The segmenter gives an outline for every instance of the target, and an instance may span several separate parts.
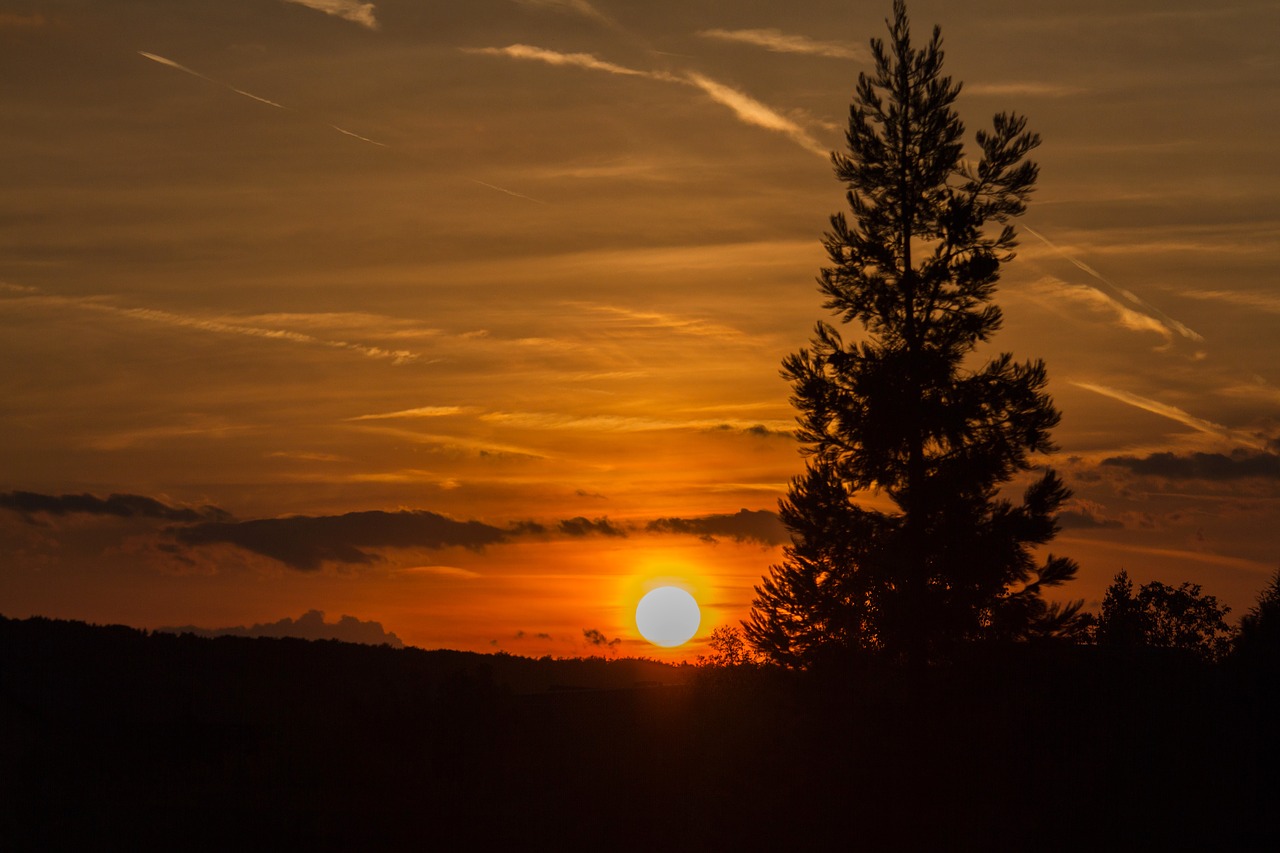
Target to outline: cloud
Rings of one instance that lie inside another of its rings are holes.
[[[430,418],[451,416],[465,413],[471,410],[456,406],[426,406],[405,410],[383,413],[363,415],[346,419],[352,421],[409,418]]]
[[[621,638],[608,639],[604,633],[597,629],[583,629],[583,635],[589,645],[607,649],[612,649],[621,643]]]
[[[560,533],[573,537],[583,537],[593,535],[624,538],[627,534],[622,528],[609,521],[607,516],[592,520],[580,516],[560,521],[557,528]]]
[[[799,125],[746,94],[695,72],[689,72],[686,79],[700,89],[714,101],[729,108],[741,122],[784,134],[802,147],[824,158],[829,157],[829,150],[814,139]]]
[[[1203,336],[1143,300],[1135,294],[1115,284],[1096,270],[1037,231],[1024,225],[1022,227],[1067,261],[1108,288],[1124,300],[1157,320],[1172,333],[1195,342],[1204,342]]]
[[[774,52],[805,54],[841,59],[862,59],[866,57],[866,51],[860,48],[833,42],[817,41],[804,36],[787,34],[773,28],[736,30],[713,29],[700,31],[698,35],[705,38],[748,44]]]
[[[758,340],[733,327],[696,318],[658,312],[638,311],[629,308],[580,302],[568,302],[570,306],[597,313],[612,316],[627,322],[632,328],[657,329],[730,342],[743,343],[754,342]]]
[[[300,451],[275,451],[266,455],[271,458],[277,458],[308,462],[322,462],[329,463],[350,461],[349,458],[329,453]]]
[[[1153,453],[1145,457],[1120,456],[1104,459],[1101,465],[1123,468],[1139,475],[1194,480],[1225,481],[1256,478],[1280,481],[1280,455],[1247,451],[1238,449],[1230,454],[1196,452],[1181,456],[1170,452]]]
[[[411,567],[399,570],[400,574],[415,574],[466,579],[473,579],[482,577],[481,573],[459,567],[443,565],[432,565]]]
[[[13,491],[0,494],[0,507],[28,516],[39,514],[57,516],[80,514],[132,518],[147,518],[178,522],[225,522],[233,518],[230,514],[214,506],[204,506],[197,508],[172,506],[149,497],[130,494],[111,494],[105,499],[88,494],[52,496],[22,491]]]
[[[518,4],[526,7],[546,9],[579,16],[613,26],[614,22],[610,18],[599,11],[587,0],[513,0]]]
[[[1051,306],[1066,300],[1080,304],[1097,314],[1109,316],[1119,327],[1138,332],[1152,332],[1161,336],[1167,344],[1173,341],[1173,332],[1169,327],[1152,316],[1130,309],[1118,300],[1098,289],[1088,285],[1067,283],[1054,278],[1045,278],[1031,286],[1044,294]]]
[[[724,432],[734,432],[746,435],[763,438],[771,438],[776,437],[789,439],[794,438],[794,429],[772,428],[760,423],[755,423],[748,426],[743,426],[739,423],[722,423],[714,427],[713,431]]]
[[[296,619],[286,617],[276,622],[255,624],[249,627],[240,626],[208,629],[190,626],[156,628],[156,632],[179,634],[187,633],[207,637],[225,636],[283,638],[287,637],[311,640],[337,640],[343,642],[370,645],[389,645],[395,648],[403,648],[404,644],[397,635],[384,629],[381,623],[373,620],[365,621],[345,614],[335,623],[324,622],[324,611],[311,610]]]
[[[727,537],[739,542],[753,541],[766,545],[786,544],[790,542],[789,531],[773,511],[742,509],[733,514],[716,514],[692,518],[660,518],[646,524],[646,531],[655,533],[693,535],[714,542],[716,537]]]
[[[108,303],[97,297],[75,298],[37,294],[27,290],[21,295],[8,300],[13,303],[75,308],[81,310],[104,313],[139,321],[179,328],[193,329],[215,334],[241,336],[346,350],[371,358],[391,360],[396,366],[419,359],[419,353],[401,349],[389,349],[341,340],[326,339],[291,330],[252,325],[220,318],[212,318],[139,307],[122,307]]]
[[[389,359],[395,364],[402,364],[417,360],[419,354],[406,350],[395,350],[338,340],[326,340],[307,334],[286,330],[266,328],[146,308],[122,308],[94,303],[94,310],[105,310],[135,319],[177,327],[190,328],[217,334],[235,335],[277,340],[349,350],[375,359]]]
[[[367,2],[359,2],[355,0],[282,0],[286,2],[304,6],[360,25],[372,30],[377,30],[379,25],[375,17],[375,4]]]
[[[463,547],[475,550],[504,541],[508,535],[507,531],[476,521],[461,522],[432,512],[404,510],[396,512],[374,511],[354,512],[336,516],[295,516],[232,522],[206,522],[187,527],[171,527],[168,532],[180,543],[187,546],[227,544],[271,558],[299,571],[316,571],[326,562],[353,565],[369,565],[380,559],[366,549],[387,548],[418,548],[437,549]]]
[[[824,158],[830,156],[828,149],[815,140],[800,125],[746,94],[731,87],[695,72],[687,72],[683,77],[663,72],[640,70],[616,64],[586,53],[565,53],[523,44],[515,44],[502,48],[462,48],[465,52],[484,55],[506,56],[517,59],[538,61],[557,66],[568,66],[691,86],[700,90],[714,101],[729,108],[742,123],[784,134],[806,149]]]
[[[1242,435],[1222,425],[1192,415],[1179,408],[1124,391],[1097,384],[1073,381],[1073,385],[1113,399],[1134,407],[1172,420],[1205,434],[1231,439],[1256,448],[1265,447],[1257,439]]]
[[[781,420],[764,423],[749,421],[727,423],[723,419],[711,420],[692,420],[684,421],[615,415],[597,415],[579,416],[566,414],[522,412],[490,412],[481,416],[481,420],[518,428],[542,430],[582,430],[596,432],[638,432],[676,430],[712,430],[731,429],[752,430],[757,434],[756,428],[781,430],[790,429],[791,422]]]
[[[1179,291],[1179,296],[1206,301],[1215,301],[1250,308],[1258,309],[1270,313],[1280,314],[1280,295],[1269,293],[1248,293],[1236,291],[1212,290]]]
[[[1067,510],[1059,513],[1056,518],[1057,524],[1062,530],[1081,529],[1120,529],[1125,527],[1124,523],[1116,519],[1107,518],[1091,507],[1085,506],[1078,509]]]
[[[565,53],[523,44],[514,44],[501,48],[492,47],[484,48],[463,48],[464,52],[483,55],[505,56],[516,59],[538,61],[555,66],[568,67],[575,67],[625,76],[631,76],[675,82],[681,79],[662,72],[645,71],[631,68],[606,61],[587,53]]]
[[[1023,81],[1022,82],[987,84],[965,84],[962,90],[967,94],[982,96],[1054,97],[1067,97],[1083,93],[1087,91],[1079,87],[1045,82]]]

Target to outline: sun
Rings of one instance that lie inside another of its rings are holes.
[[[669,648],[682,645],[694,636],[700,624],[701,614],[697,602],[689,592],[675,586],[663,586],[653,589],[642,597],[636,609],[635,619],[637,628],[643,637],[654,645]]]

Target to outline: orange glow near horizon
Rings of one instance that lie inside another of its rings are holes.
[[[180,3],[162,17],[137,4],[60,3],[57,16],[0,16],[0,61],[22,85],[0,87],[0,157],[12,164],[0,210],[0,613],[143,626],[249,627],[313,612],[375,622],[410,645],[523,655],[697,658],[715,627],[738,625],[787,538],[775,510],[804,465],[781,363],[830,318],[814,279],[828,262],[821,235],[848,202],[823,150],[842,150],[851,92],[890,4],[609,3],[609,21],[580,14],[591,2],[395,4],[377,26],[284,3]],[[1005,325],[976,359],[1007,350],[1016,361],[1044,359],[1061,422],[1045,457],[1075,492],[1052,550],[1080,561],[1080,578],[1060,591],[1096,612],[1111,577],[1196,583],[1243,615],[1274,571],[1280,504],[1279,242],[1275,238],[1280,181],[1259,167],[1280,143],[1280,110],[1259,107],[1274,89],[1276,11],[1258,3],[1170,16],[1128,0],[1064,29],[1072,4],[1023,4],[1013,40],[1000,11],[912,4],[918,34],[942,27],[968,149],[996,111],[1024,112],[1045,143],[1034,152],[1041,176],[995,298]],[[633,618],[642,594],[662,584],[689,590],[702,610],[697,635],[674,650],[645,642]],[[1223,43],[1240,62],[1187,56],[1169,46]],[[1098,38],[1139,22],[1149,39]],[[709,38],[706,34],[770,32],[777,40]]]

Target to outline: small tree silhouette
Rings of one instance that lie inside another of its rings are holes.
[[[1177,650],[1207,661],[1221,660],[1230,649],[1234,633],[1224,619],[1230,608],[1218,604],[1216,597],[1202,594],[1200,585],[1185,582],[1175,588],[1158,581],[1143,584],[1136,595],[1126,571],[1120,571],[1105,594],[1102,613],[1097,626],[1097,639],[1100,646],[1117,649],[1129,649],[1143,647]]]
[[[1236,645],[1236,653],[1243,660],[1250,663],[1268,665],[1272,667],[1280,666],[1280,569],[1278,569],[1260,595],[1254,607],[1242,617]]]

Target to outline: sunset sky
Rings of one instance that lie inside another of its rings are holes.
[[[542,655],[623,654],[678,660],[701,652],[710,629],[744,618],[761,575],[780,558],[785,532],[771,513],[802,464],[779,362],[825,317],[815,285],[828,217],[844,205],[826,153],[840,145],[853,85],[890,10],[890,0],[632,0],[219,0],[0,0],[0,612],[154,626],[245,626],[318,611],[376,621],[411,645]],[[1040,181],[997,298],[1007,317],[992,350],[1045,359],[1062,420],[1052,463],[1076,492],[1052,551],[1077,558],[1081,577],[1061,593],[1095,607],[1112,575],[1200,584],[1241,615],[1280,562],[1280,2],[1144,0],[911,1],[917,40],[939,23],[970,137],[1000,110],[1020,111],[1043,137]],[[692,644],[666,652],[641,639],[631,617],[640,594],[665,579],[688,587],[703,607],[702,629]]]

